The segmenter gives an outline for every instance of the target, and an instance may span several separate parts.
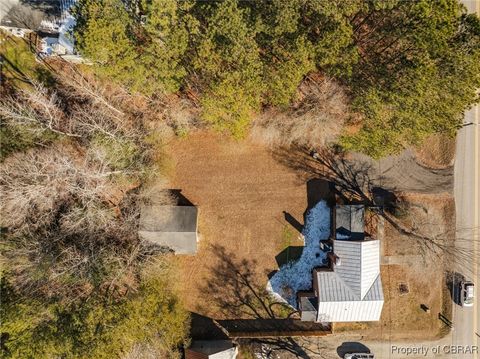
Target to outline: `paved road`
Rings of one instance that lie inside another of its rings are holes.
[[[452,334],[452,344],[466,346],[473,345],[480,349],[480,303],[478,286],[480,288],[480,255],[479,234],[480,212],[479,204],[480,200],[480,179],[479,175],[480,167],[480,106],[477,106],[466,113],[464,121],[465,126],[458,132],[454,177],[454,190],[456,205],[456,217],[457,237],[456,246],[460,249],[469,251],[473,254],[470,261],[457,262],[454,268],[468,279],[473,280],[477,286],[476,295],[476,302],[473,308],[463,308],[453,303],[453,321],[455,329]],[[475,12],[480,16],[480,0],[462,0],[469,12]],[[452,358],[480,358],[480,353],[470,355],[464,354],[452,355]],[[466,240],[458,240],[459,237]]]

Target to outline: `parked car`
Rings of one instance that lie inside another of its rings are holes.
[[[344,359],[375,359],[375,358],[374,354],[368,353],[349,353],[344,355]]]
[[[460,302],[463,307],[472,307],[474,304],[474,283],[469,281],[462,281],[460,284]]]

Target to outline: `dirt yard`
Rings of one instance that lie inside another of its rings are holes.
[[[265,297],[264,289],[270,273],[278,268],[276,258],[287,246],[297,246],[302,244],[298,237],[303,221],[303,215],[307,205],[306,183],[298,179],[293,171],[279,164],[267,149],[245,141],[239,142],[214,134],[199,132],[171,142],[168,148],[175,169],[171,182],[172,188],[180,189],[185,197],[199,207],[199,251],[195,257],[178,257],[181,269],[181,286],[187,307],[192,311],[217,318],[268,317],[261,302]],[[285,251],[278,259],[285,256]]]

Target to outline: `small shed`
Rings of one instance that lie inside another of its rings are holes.
[[[159,205],[153,204],[142,206],[141,211],[139,229],[139,235],[141,239],[157,245],[171,248],[177,254],[195,254],[197,250],[197,235],[198,209],[194,206],[168,205]]]
[[[238,352],[238,347],[230,340],[204,340],[200,341],[193,341],[190,348],[186,349],[185,354],[185,359],[236,359]]]

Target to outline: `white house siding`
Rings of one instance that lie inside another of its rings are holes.
[[[383,300],[381,301],[357,301],[335,302],[320,302],[319,305],[317,322],[345,322],[368,321],[378,321],[380,318],[383,305]]]
[[[238,353],[238,349],[237,347],[233,347],[222,352],[209,355],[208,358],[211,359],[234,359],[236,358]]]

